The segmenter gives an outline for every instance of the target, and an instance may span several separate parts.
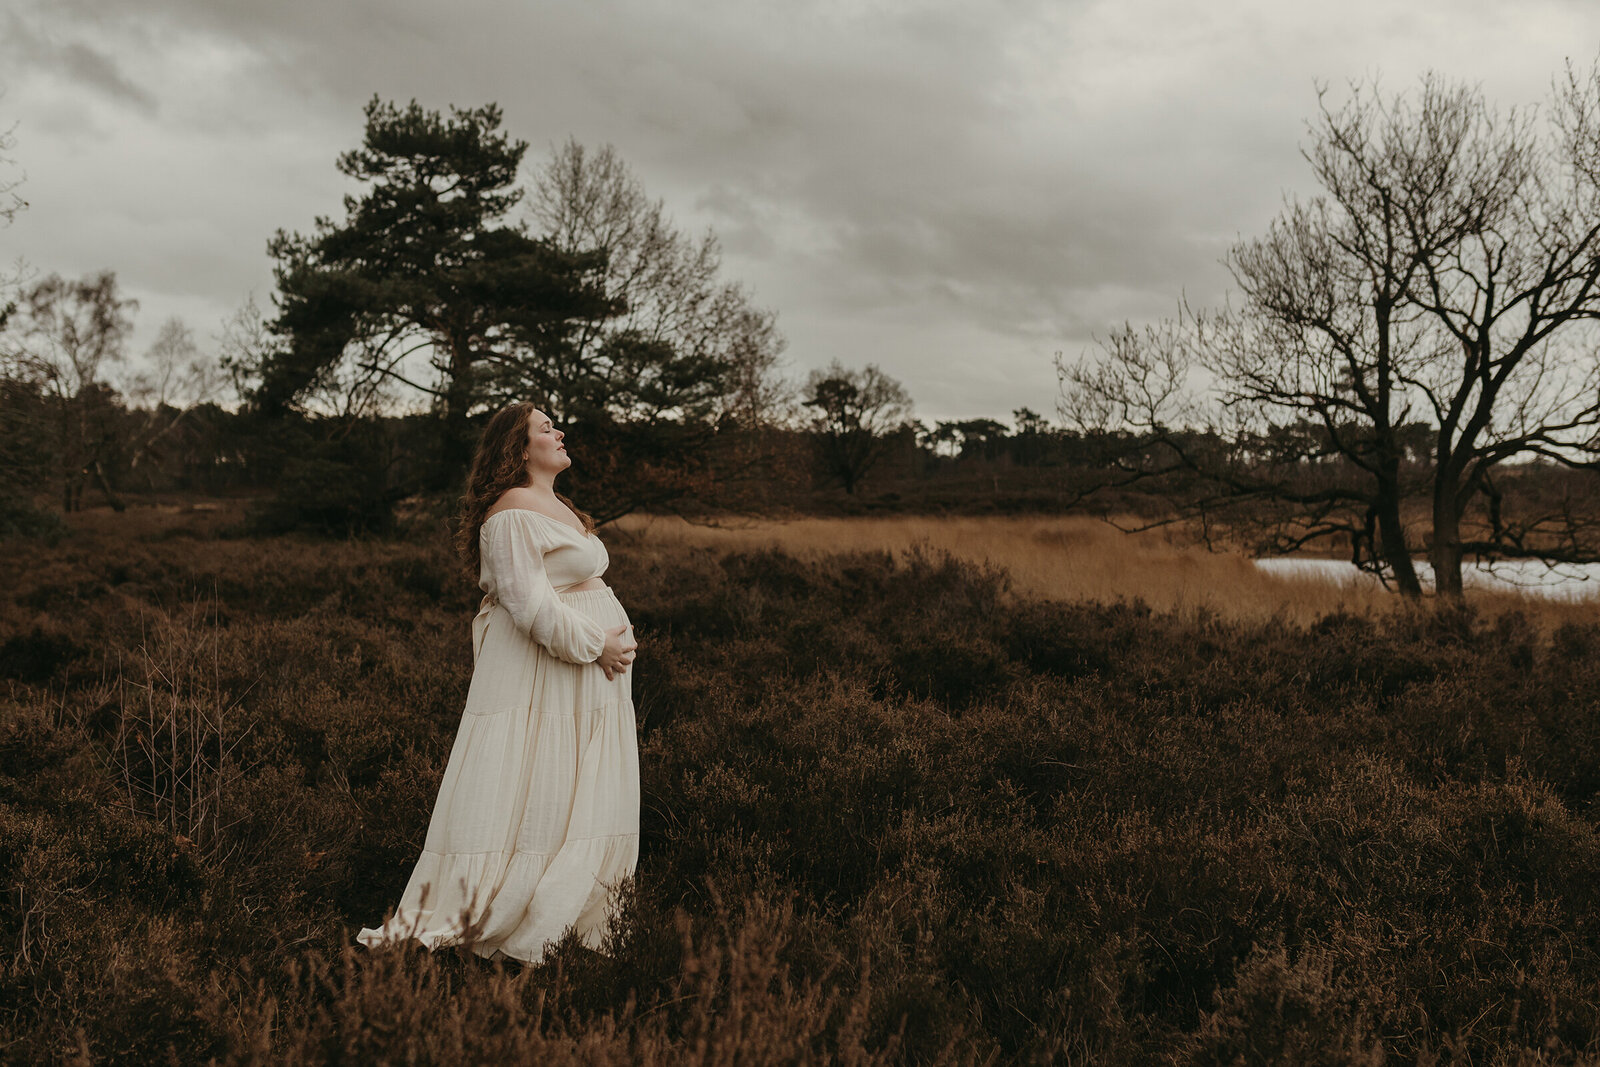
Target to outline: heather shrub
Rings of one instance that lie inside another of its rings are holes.
[[[28,683],[41,683],[51,678],[66,664],[79,657],[83,651],[82,646],[69,635],[58,630],[48,630],[36,625],[28,632],[15,634],[0,644],[0,677]]]
[[[585,975],[563,970],[571,951],[559,951],[555,973],[537,982],[533,971],[479,963],[462,951],[427,954],[413,948],[373,953],[346,947],[332,961],[317,952],[290,966],[290,982],[280,995],[259,983],[232,1015],[214,1011],[234,995],[231,989],[215,988],[208,1013],[228,1045],[230,1062],[285,1064],[359,1062],[629,1064],[670,1061],[688,1063],[847,1063],[867,1066],[895,1061],[895,1039],[876,1049],[865,1043],[872,997],[870,970],[863,965],[852,994],[843,995],[838,984],[794,973],[782,960],[792,925],[791,905],[755,899],[733,911],[719,903],[711,929],[699,936],[681,914],[676,925],[681,944],[667,1001],[674,1011],[643,1011],[630,994],[596,1025],[573,1011],[572,999]]]
[[[21,539],[33,539],[41,541],[48,545],[55,545],[68,536],[69,528],[57,512],[36,507],[30,500],[9,492],[0,491],[0,542]]]
[[[252,505],[244,527],[253,534],[268,536],[297,531],[341,537],[390,532],[395,526],[394,504],[400,494],[390,484],[394,457],[379,428],[351,426],[346,433],[324,440],[283,441],[272,495]]]
[[[1386,1061],[1380,1041],[1373,1032],[1359,990],[1348,988],[1329,953],[1309,949],[1292,962],[1282,944],[1258,947],[1239,965],[1235,983],[1218,996],[1219,1008],[1205,1019],[1190,1062],[1194,1064],[1245,1065],[1298,1064],[1319,1067],[1378,1067]]]
[[[1573,624],[1542,637],[1526,620],[1446,611],[1326,617],[1306,627],[1154,612],[1139,604],[1018,599],[1002,573],[930,554],[857,553],[805,561],[772,551],[726,553],[616,538],[612,579],[642,639],[636,674],[643,796],[641,858],[606,954],[566,941],[537,967],[484,961],[466,952],[366,951],[350,942],[397,900],[419,849],[472,668],[467,626],[478,600],[441,541],[424,534],[384,542],[218,537],[220,527],[177,515],[129,540],[83,532],[56,545],[26,542],[0,564],[0,1059],[167,1062],[1190,1062],[1194,1063],[1571,1062],[1600,1057],[1600,882],[1597,628]]]

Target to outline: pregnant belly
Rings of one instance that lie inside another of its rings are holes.
[[[559,592],[570,593],[604,589],[606,585],[602,577],[594,577],[564,588]]]

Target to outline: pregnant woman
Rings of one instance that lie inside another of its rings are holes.
[[[446,766],[422,851],[394,915],[379,929],[362,929],[357,939],[368,947],[413,937],[432,948],[459,942],[469,923],[473,929],[471,948],[481,956],[535,962],[570,927],[591,947],[599,948],[613,913],[612,887],[632,873],[638,853],[639,779],[630,667],[636,647],[626,613],[601,577],[610,560],[589,519],[554,489],[554,478],[570,465],[560,429],[530,403],[518,403],[497,412],[488,423],[474,459],[457,532],[457,548],[486,595],[472,626],[474,669],[461,722]]]

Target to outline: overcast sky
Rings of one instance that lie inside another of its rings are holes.
[[[778,313],[795,377],[836,357],[849,366],[875,362],[906,384],[923,419],[1009,415],[1020,405],[1054,415],[1054,351],[1076,356],[1113,325],[1168,315],[1183,293],[1202,304],[1222,298],[1228,278],[1218,262],[1232,241],[1261,232],[1289,194],[1310,192],[1299,149],[1318,83],[1380,75],[1388,88],[1409,87],[1425,69],[1476,82],[1501,104],[1537,103],[1568,57],[1587,67],[1600,45],[1600,5],[1588,0],[1338,0],[999,0],[954,2],[642,0],[0,0],[0,128],[12,122],[28,210],[0,235],[0,256],[71,276],[110,268],[140,305],[135,350],[144,349],[165,317],[178,314],[207,342],[248,295],[271,305],[266,239],[278,228],[307,230],[316,214],[340,216],[345,183],[333,159],[360,141],[363,104],[374,94],[437,108],[497,101],[534,165],[570,135],[591,146],[609,142],[683,226],[714,229],[725,245],[725,271]]]

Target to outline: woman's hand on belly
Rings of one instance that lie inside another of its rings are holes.
[[[630,625],[621,625],[607,629],[605,646],[601,654],[594,662],[604,670],[607,679],[611,680],[617,675],[623,673],[636,657],[637,642],[633,638]]]

